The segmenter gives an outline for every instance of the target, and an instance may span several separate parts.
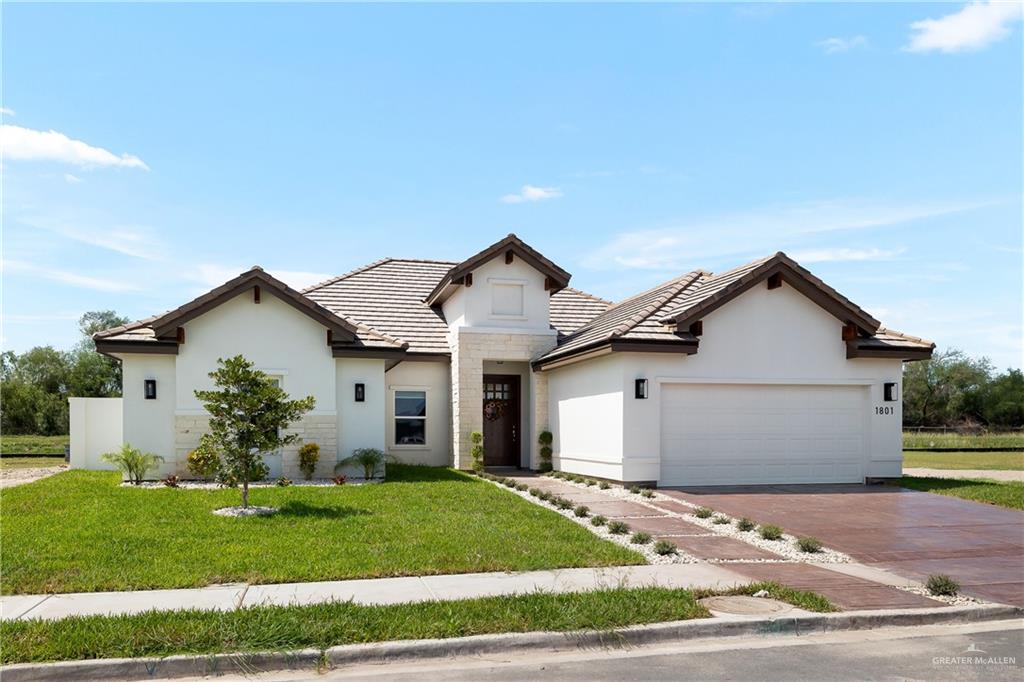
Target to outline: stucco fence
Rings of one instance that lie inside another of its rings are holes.
[[[69,399],[70,417],[70,467],[84,469],[112,469],[117,468],[101,460],[102,454],[118,450],[123,442],[123,414],[121,398],[89,398],[73,397]]]

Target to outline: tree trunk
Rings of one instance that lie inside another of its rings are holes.
[[[243,509],[247,509],[249,505],[248,502],[249,487],[249,483],[247,479],[243,480],[242,493],[242,505]]]

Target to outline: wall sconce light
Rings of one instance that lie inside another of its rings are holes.
[[[891,402],[898,401],[898,384],[895,382],[886,382],[884,385],[884,400],[887,402]]]
[[[354,396],[355,402],[365,402],[365,383],[355,383]]]
[[[648,395],[648,383],[646,378],[639,378],[635,380],[635,399],[647,399]]]
[[[145,379],[144,382],[144,397],[148,400],[157,398],[156,385],[156,379]]]

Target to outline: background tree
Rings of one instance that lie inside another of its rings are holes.
[[[210,415],[210,432],[206,435],[204,445],[215,449],[220,460],[222,473],[234,480],[242,487],[242,508],[248,508],[248,489],[254,473],[265,469],[263,455],[295,441],[297,434],[282,435],[282,431],[315,406],[315,398],[311,396],[294,401],[264,373],[258,370],[242,356],[218,360],[219,368],[209,374],[218,390],[193,391]]]
[[[951,426],[961,424],[987,424],[991,426],[1012,427],[1024,426],[1024,381],[1019,370],[1010,370],[994,377],[993,366],[987,358],[973,359],[955,348],[942,352],[936,352],[930,360],[905,364],[903,379],[904,424],[908,426]]]

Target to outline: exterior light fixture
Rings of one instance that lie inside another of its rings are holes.
[[[648,399],[648,383],[646,378],[637,378],[635,381],[635,399]]]
[[[355,383],[354,396],[355,402],[365,402],[365,383]]]
[[[144,398],[148,400],[155,399],[157,398],[156,383],[156,379],[144,379]]]
[[[886,382],[884,385],[884,400],[887,402],[894,402],[899,400],[898,391],[898,384],[895,382]]]

